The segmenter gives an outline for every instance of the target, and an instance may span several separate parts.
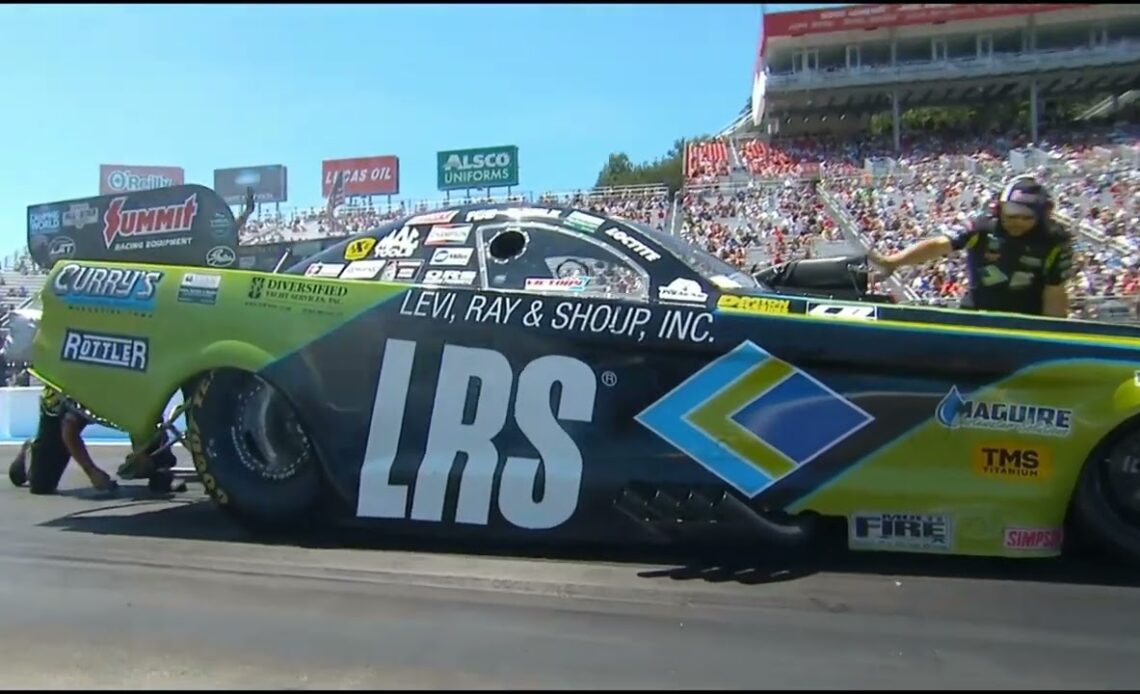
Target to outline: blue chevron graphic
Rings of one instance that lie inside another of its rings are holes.
[[[806,373],[777,358],[748,340],[700,370],[636,416],[635,420],[707,469],[750,499],[874,420],[871,416]]]

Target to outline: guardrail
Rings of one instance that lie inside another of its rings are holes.
[[[39,410],[39,399],[42,391],[41,387],[0,387],[0,441],[22,441],[34,437],[38,426]],[[97,424],[91,424],[83,431],[83,438],[87,443],[129,444],[129,438],[124,432]],[[164,412],[167,417],[182,402],[181,393],[176,393]],[[177,422],[178,429],[185,431],[185,420],[183,416]]]

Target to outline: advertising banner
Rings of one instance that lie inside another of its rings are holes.
[[[322,161],[322,183],[321,198],[329,198],[335,176],[340,171],[344,176],[344,196],[399,195],[399,158],[393,155],[376,156],[330,160]]]
[[[483,188],[517,186],[519,181],[518,146],[498,146],[459,150],[443,151],[437,153],[437,182],[439,191],[474,188]]]
[[[186,182],[184,169],[180,167],[164,166],[114,165],[103,163],[100,167],[99,195],[119,194],[182,185]]]
[[[247,187],[253,187],[255,203],[280,202],[287,202],[287,173],[285,165],[265,165],[234,168],[220,169],[214,170],[214,191],[229,205],[239,205],[244,203]]]
[[[103,196],[32,205],[27,208],[27,242],[32,258],[41,268],[49,269],[60,259],[95,260],[218,267],[230,267],[236,262],[238,245],[234,216],[227,204],[209,188],[197,185],[183,185],[116,195]]]

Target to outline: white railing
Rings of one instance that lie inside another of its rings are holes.
[[[1140,55],[1140,41],[1122,40],[1104,46],[1049,50],[1026,53],[995,55],[991,57],[970,57],[939,61],[925,61],[888,66],[866,66],[806,71],[793,73],[769,73],[767,81],[767,93],[821,86],[866,86],[927,78],[938,80],[961,77],[978,77],[1023,72],[1032,72],[1064,68],[1070,69],[1103,66],[1137,59]]]

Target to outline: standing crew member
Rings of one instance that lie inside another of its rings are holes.
[[[887,276],[899,267],[920,265],[956,251],[965,250],[970,289],[961,304],[962,308],[1064,318],[1068,316],[1069,307],[1066,285],[1073,273],[1072,236],[1052,218],[1053,201],[1044,187],[1034,177],[1020,176],[1010,181],[991,210],[971,218],[959,232],[921,241],[898,253],[884,257],[872,249],[868,254],[869,261],[887,271]]]

